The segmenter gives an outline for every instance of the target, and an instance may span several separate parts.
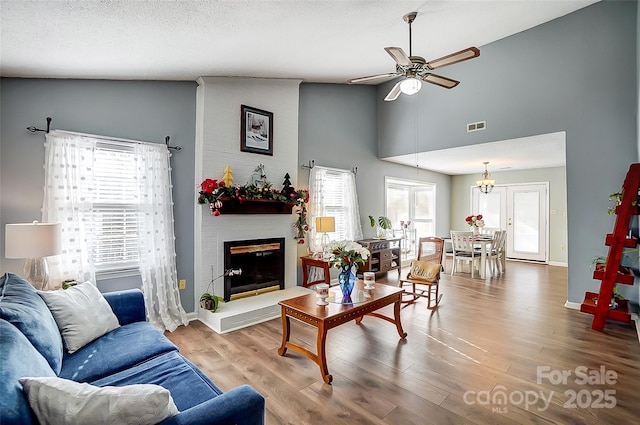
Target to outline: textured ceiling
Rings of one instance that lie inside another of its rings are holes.
[[[572,12],[595,2],[578,0],[554,1],[532,0],[492,1],[480,0],[456,1],[241,1],[61,1],[0,0],[0,71],[2,76],[25,77],[173,80],[194,80],[201,76],[239,76],[300,79],[304,81],[340,83],[355,77],[394,71],[394,63],[382,47],[399,46],[408,52],[408,27],[401,18],[406,12],[419,11],[413,26],[413,52],[428,59],[434,59],[469,46],[481,46]]]
[[[277,0],[267,1],[150,1],[146,0],[130,1],[44,1],[0,0],[0,75],[7,77],[168,80],[195,80],[201,76],[235,76],[300,79],[306,82],[342,83],[351,78],[394,71],[394,63],[382,47],[397,46],[408,52],[408,27],[401,17],[412,10],[419,15],[413,25],[413,53],[431,60],[470,46],[482,46],[593,4],[598,0],[547,0],[350,1]],[[547,140],[547,150],[539,155],[525,148],[533,143],[516,144],[522,149],[508,149],[509,142],[419,154],[420,167],[455,175],[464,170],[476,170],[485,159],[492,162],[491,169],[500,169],[498,153],[511,152],[508,166],[514,169],[542,167],[551,152],[559,153],[552,162],[564,159],[564,142]],[[416,154],[392,159],[415,167]],[[530,158],[538,158],[543,162],[532,163]]]

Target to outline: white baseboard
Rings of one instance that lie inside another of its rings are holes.
[[[635,323],[636,330],[639,342],[640,342],[640,318],[637,313],[632,313],[631,318]]]
[[[566,262],[562,262],[550,261],[549,260],[548,265],[553,266],[564,267],[568,267],[568,263]]]
[[[565,303],[565,307],[570,309],[579,310],[580,310],[581,304],[582,303],[570,302],[567,300]]]

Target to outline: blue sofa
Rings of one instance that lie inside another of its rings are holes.
[[[122,386],[132,384],[157,384],[169,390],[180,413],[163,421],[162,425],[183,424],[264,424],[265,400],[258,392],[246,384],[224,393],[194,365],[178,353],[177,347],[147,321],[142,292],[137,289],[104,294],[121,326],[70,354],[63,349],[62,339],[54,319],[43,300],[29,283],[15,274],[7,273],[0,277],[0,395],[0,424],[38,424],[17,380],[22,377],[60,377],[99,386]]]

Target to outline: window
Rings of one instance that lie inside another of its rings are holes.
[[[62,254],[52,257],[49,263],[51,282],[60,282],[70,278],[80,281],[90,280],[96,283],[96,272],[112,277],[123,274],[140,276],[148,320],[160,329],[174,330],[177,326],[188,323],[186,314],[180,304],[176,263],[170,158],[166,145],[130,140],[117,140],[107,137],[53,130],[45,135],[45,181],[42,214],[43,222],[61,222]]]
[[[322,214],[317,216],[329,216],[335,218],[335,225],[334,240],[342,240],[346,239],[346,208],[344,195],[345,189],[344,187],[345,183],[340,172],[327,171],[323,178],[323,210]]]
[[[394,229],[400,229],[403,240],[403,260],[413,259],[417,254],[416,242],[418,238],[428,236],[435,236],[435,184],[429,183],[389,178],[385,178],[386,193],[386,215],[391,221]],[[401,226],[403,221],[406,226]],[[406,225],[407,221],[411,223]]]
[[[90,253],[97,272],[107,272],[137,269],[139,264],[138,245],[138,185],[136,181],[136,154],[132,146],[99,142],[94,152],[93,181],[94,195],[92,196],[91,215],[93,234],[93,245],[90,249]]]
[[[354,174],[350,171],[315,166],[311,171],[309,184],[310,194],[310,224],[312,228],[311,241],[316,241],[315,226],[315,217],[331,216],[335,218],[335,232],[329,234],[330,240],[357,240],[362,239],[362,233],[360,221]],[[310,247],[317,251],[318,241]]]

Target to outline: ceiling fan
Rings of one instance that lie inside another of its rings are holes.
[[[351,79],[346,82],[350,84],[367,83],[380,79],[404,76],[402,80],[398,81],[384,99],[386,101],[396,100],[401,92],[411,96],[420,90],[422,81],[450,89],[456,86],[461,82],[429,72],[432,70],[480,56],[480,50],[474,46],[428,62],[422,57],[412,55],[411,24],[416,18],[418,12],[411,12],[403,16],[404,21],[409,24],[409,53],[408,57],[401,47],[385,47],[384,49],[396,61],[396,72]]]

